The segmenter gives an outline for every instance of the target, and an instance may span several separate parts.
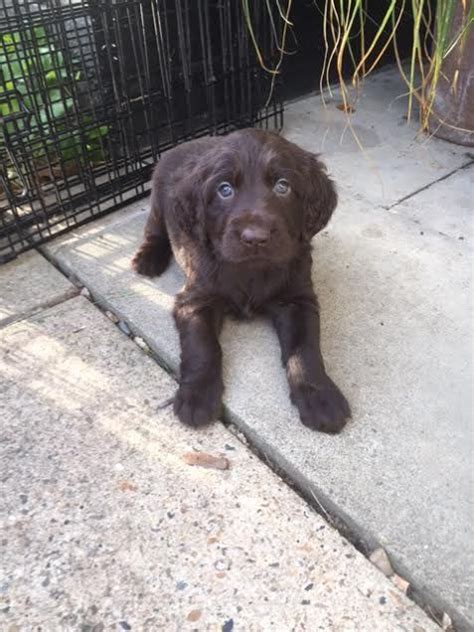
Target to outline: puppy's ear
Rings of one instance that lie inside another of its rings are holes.
[[[176,183],[173,192],[173,196],[174,214],[179,227],[189,238],[200,243],[204,243],[205,239],[205,208],[206,202],[203,187],[203,170],[199,163],[192,165],[188,165],[186,170],[182,169],[176,174],[175,179]]]
[[[326,167],[322,162],[318,160],[317,156],[305,151],[305,167],[304,171],[305,179],[303,186],[304,225],[303,232],[303,238],[309,240],[326,226],[337,204],[337,194],[335,186],[332,180],[328,177]]]

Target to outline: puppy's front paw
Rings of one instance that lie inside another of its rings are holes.
[[[329,377],[326,377],[321,384],[300,386],[293,391],[291,395],[292,402],[297,406],[302,423],[309,428],[322,432],[333,434],[339,433],[345,425],[347,420],[351,415],[349,404],[342,393]]]
[[[166,238],[150,241],[146,241],[142,244],[132,260],[131,264],[133,269],[138,273],[145,276],[152,277],[161,275],[166,269],[169,263],[171,256],[171,250],[170,245]]]
[[[217,381],[203,381],[194,383],[180,385],[174,399],[174,411],[177,417],[185,424],[194,427],[202,426],[214,421],[219,417],[221,410],[221,403],[223,387],[221,383]]]

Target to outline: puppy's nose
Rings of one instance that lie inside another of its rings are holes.
[[[264,246],[269,242],[270,234],[268,230],[263,227],[253,226],[251,227],[246,227],[242,232],[240,238],[243,243],[248,246],[259,247]]]

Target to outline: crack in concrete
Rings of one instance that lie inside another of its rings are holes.
[[[39,314],[46,310],[66,302],[80,294],[80,289],[73,287],[59,296],[58,296],[53,299],[37,305],[29,310],[4,319],[0,321],[0,329],[30,318]]]
[[[395,202],[389,205],[382,205],[383,210],[390,210],[402,203],[414,197],[420,193],[445,180],[449,178],[453,175],[463,170],[468,168],[474,164],[474,156],[469,152],[465,154],[471,159],[465,164],[442,176],[436,180],[432,182],[401,198]]]

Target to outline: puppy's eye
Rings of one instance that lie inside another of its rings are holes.
[[[224,182],[220,183],[217,189],[219,196],[224,199],[232,197],[234,193],[234,190],[231,184],[227,182]]]
[[[275,184],[273,189],[276,194],[280,195],[284,195],[290,192],[291,188],[289,183],[286,179],[280,178]]]

